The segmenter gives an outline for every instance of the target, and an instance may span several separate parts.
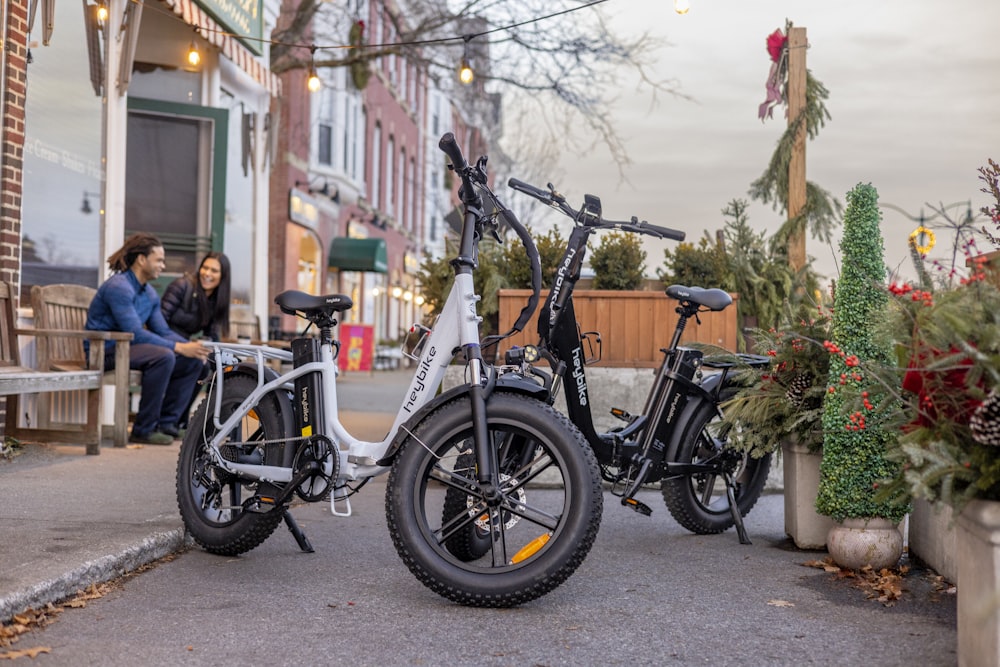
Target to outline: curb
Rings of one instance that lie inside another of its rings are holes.
[[[111,554],[85,563],[59,577],[39,583],[29,588],[0,597],[0,622],[7,622],[16,614],[70,597],[87,586],[112,580],[135,570],[144,565],[182,549],[188,544],[184,528],[153,534],[115,554]]]

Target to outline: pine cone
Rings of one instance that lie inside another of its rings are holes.
[[[987,396],[971,417],[969,424],[973,439],[981,444],[995,446],[1000,446],[1000,395],[995,388]]]
[[[795,407],[799,407],[802,403],[804,399],[806,391],[812,386],[814,378],[811,373],[798,373],[790,380],[786,393],[786,397],[790,404]]]

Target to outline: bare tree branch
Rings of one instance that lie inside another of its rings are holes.
[[[359,1],[330,2],[303,0],[294,11],[283,9],[271,51],[271,68],[276,74],[309,66],[312,61],[318,69],[364,65],[391,55],[399,56],[420,67],[436,82],[455,77],[456,66],[468,51],[477,80],[489,90],[532,104],[563,149],[586,148],[564,137],[569,119],[591,131],[594,141],[606,144],[619,169],[630,162],[609,111],[624,77],[632,76],[639,87],[653,91],[654,103],[660,93],[679,95],[675,80],[657,80],[651,73],[651,53],[663,43],[647,33],[625,38],[613,33],[601,4],[585,8],[583,0],[465,0],[460,2],[435,0],[402,0],[386,5],[385,21],[392,26],[394,37],[387,43],[366,24],[362,44],[348,44],[349,30],[368,17],[358,15]],[[544,20],[534,20],[571,9],[579,10]]]

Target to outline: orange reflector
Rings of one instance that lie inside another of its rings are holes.
[[[529,558],[539,551],[548,541],[552,533],[545,533],[534,539],[518,551],[511,559],[510,564],[515,564],[520,562]]]

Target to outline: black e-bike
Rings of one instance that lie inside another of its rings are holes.
[[[600,230],[611,229],[682,241],[685,233],[632,219],[626,223],[604,220],[599,197],[587,194],[580,210],[573,209],[551,185],[544,190],[512,178],[507,185],[569,216],[575,223],[550,291],[538,318],[539,345],[508,350],[506,360],[511,366],[543,378],[552,401],[561,384],[569,419],[581,430],[598,459],[602,476],[624,505],[648,516],[653,510],[635,497],[642,485],[659,482],[663,498],[672,516],[686,529],[699,534],[721,533],[735,524],[741,543],[750,544],[742,519],[756,503],[764,487],[770,466],[770,454],[756,459],[729,446],[720,431],[721,405],[738,391],[733,370],[742,365],[767,366],[767,357],[743,354],[705,356],[704,351],[679,345],[688,320],[704,311],[721,311],[733,303],[729,294],[723,290],[673,285],[666,289],[666,296],[677,300],[679,319],[640,414],[613,407],[611,413],[625,424],[604,434],[596,432],[592,417],[584,365],[600,359],[600,336],[594,332],[581,334],[574,310],[572,294],[580,275],[589,237]],[[549,362],[551,376],[530,366],[540,358]]]

